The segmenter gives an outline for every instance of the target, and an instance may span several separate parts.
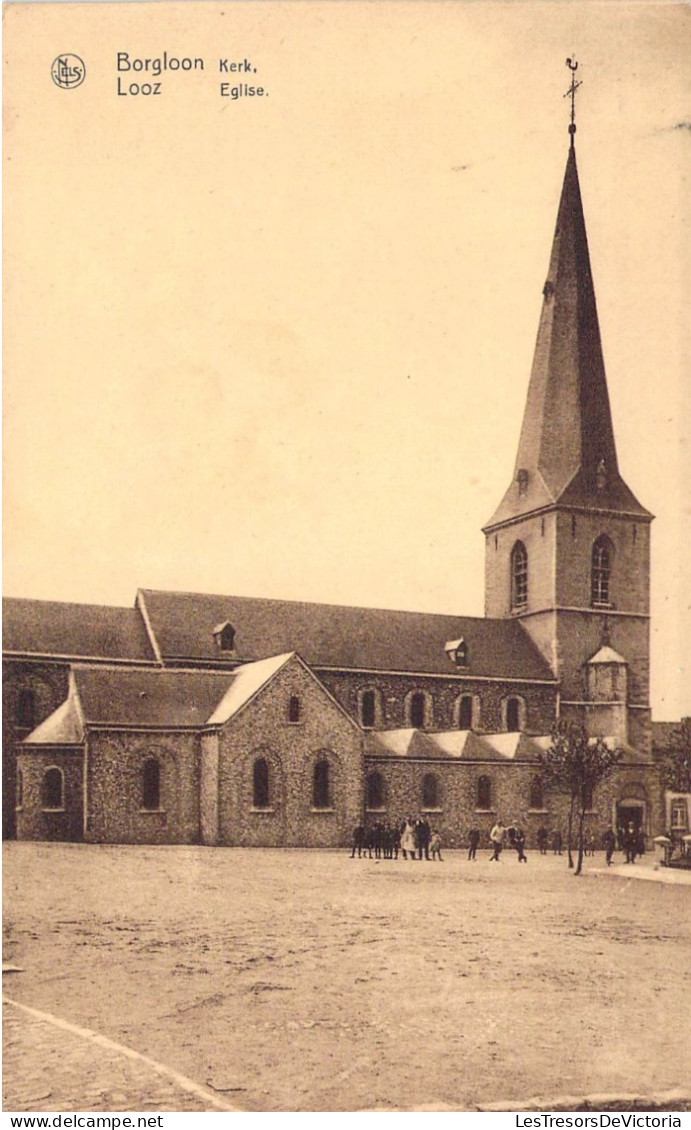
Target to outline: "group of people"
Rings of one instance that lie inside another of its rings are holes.
[[[422,813],[416,818],[409,816],[399,824],[377,823],[368,827],[362,823],[357,825],[353,833],[351,856],[381,859],[398,859],[400,853],[403,859],[443,861],[441,853],[442,839],[439,831],[431,827]],[[645,853],[645,838],[643,830],[630,823],[626,827],[608,828],[602,836],[602,846],[605,851],[607,866],[611,865],[617,844],[626,855],[625,863],[634,863],[637,856]],[[489,834],[491,852],[490,861],[498,861],[505,846],[516,852],[518,862],[528,862],[525,851],[526,837],[521,827],[515,822],[506,826],[498,818]],[[542,826],[537,833],[537,844],[540,854],[547,855],[550,845],[554,854],[563,855],[564,838],[559,828],[550,832]],[[467,835],[468,861],[476,860],[482,832],[477,828],[471,828]],[[588,833],[584,840],[584,854],[594,855],[597,845],[595,833]]]
[[[397,859],[400,851],[403,859],[421,859],[443,861],[441,854],[442,841],[439,832],[432,828],[424,816],[420,814],[418,818],[408,817],[399,825],[384,824],[379,822],[368,828],[363,824],[356,825],[353,834],[351,858],[358,857]]]

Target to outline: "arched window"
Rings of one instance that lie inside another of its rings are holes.
[[[330,798],[330,770],[329,763],[325,760],[320,760],[314,765],[313,782],[313,807],[322,809],[331,807]]]
[[[269,764],[265,758],[258,758],[253,765],[253,807],[261,809],[270,807],[270,785]]]
[[[360,705],[361,723],[363,727],[371,728],[375,726],[376,722],[376,696],[374,690],[368,690],[363,692]]]
[[[301,705],[300,698],[296,695],[291,695],[289,701],[289,723],[297,723],[300,721]]]
[[[506,728],[508,732],[518,732],[521,728],[521,699],[514,697],[510,697],[506,702]]]
[[[610,606],[610,586],[613,556],[612,544],[604,535],[595,540],[592,551],[591,576],[591,602],[593,606]]]
[[[414,728],[423,728],[425,724],[425,696],[423,692],[416,692],[411,696],[409,706],[410,726]]]
[[[36,697],[34,691],[30,689],[23,689],[19,691],[17,706],[17,726],[24,728],[33,729],[36,724]]]
[[[379,809],[383,808],[385,804],[384,795],[384,784],[382,776],[379,772],[375,771],[368,774],[366,785],[366,805],[367,809]]]
[[[17,808],[23,808],[23,774],[21,769],[17,769],[16,777],[15,798],[15,804]]]
[[[53,809],[60,810],[64,808],[64,779],[62,770],[56,767],[52,767],[47,770],[44,775],[42,785],[42,807],[45,809]]]
[[[145,761],[142,771],[142,808],[146,810],[153,811],[158,810],[160,806],[160,762],[155,758],[150,758]]]
[[[491,781],[488,776],[480,776],[477,781],[477,788],[476,807],[479,809],[490,810],[492,802],[492,790]]]
[[[472,729],[473,721],[473,699],[472,695],[463,695],[460,700],[459,705],[459,729],[464,730],[468,730]]]
[[[434,809],[439,807],[439,790],[437,777],[433,773],[428,773],[423,777],[422,788],[422,807],[425,809]]]
[[[544,806],[544,792],[542,779],[538,776],[534,776],[531,782],[529,808],[541,810]]]
[[[528,599],[528,557],[525,545],[520,541],[516,541],[511,553],[511,610],[517,610],[526,608]]]

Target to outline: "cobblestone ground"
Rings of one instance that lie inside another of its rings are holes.
[[[348,853],[10,843],[4,846],[5,958],[25,971],[5,977],[5,992],[17,1001],[101,1034],[177,1071],[236,1108],[262,1111],[412,1109],[428,1106],[461,1110],[541,1096],[664,1093],[689,1085],[691,1067],[688,1041],[669,1042],[670,1023],[691,988],[691,886],[633,879],[633,867],[596,875],[604,860],[585,861],[591,872],[576,880],[563,858],[530,853],[527,866],[506,852],[500,864],[491,864],[485,851],[474,865],[460,853],[445,854],[445,863],[349,860]],[[204,1110],[205,1104],[138,1064],[82,1046],[17,1017],[10,1007],[5,1049],[6,1107],[40,1110]],[[634,866],[653,871],[649,858]]]
[[[106,1050],[79,1035],[65,1031],[48,1022],[29,1015],[10,1004],[3,1004],[3,1110],[15,1112],[54,1111],[59,1112],[82,1111],[198,1112],[216,1109],[151,1069],[145,1062],[130,1059],[118,1052]]]

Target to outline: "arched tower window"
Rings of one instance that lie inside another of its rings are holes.
[[[610,607],[610,587],[613,559],[613,545],[607,537],[601,536],[595,542],[592,550],[591,573],[591,605]]]
[[[528,557],[525,545],[520,541],[516,541],[511,553],[511,607],[513,611],[527,608],[528,599]]]
[[[330,769],[328,761],[324,760],[320,760],[314,765],[313,780],[313,808],[323,809],[331,807],[330,788]]]
[[[62,770],[56,767],[51,767],[45,773],[43,778],[41,794],[42,798],[42,807],[45,809],[56,809],[60,810],[64,808],[64,776]]]
[[[300,722],[301,706],[301,702],[299,696],[295,695],[291,695],[289,701],[289,708],[288,712],[289,722],[294,724]]]
[[[483,775],[479,777],[477,781],[476,800],[476,808],[487,810],[491,808],[492,800],[492,790],[491,781],[488,776]]]
[[[435,809],[439,807],[439,789],[437,776],[431,773],[426,773],[423,778],[422,789],[422,807],[425,809]]]
[[[36,699],[35,692],[31,689],[23,689],[19,691],[17,706],[17,725],[22,728],[33,729],[36,724]]]
[[[544,793],[542,780],[539,776],[535,776],[531,782],[529,806],[532,809],[542,810],[544,806]]]
[[[366,808],[371,810],[382,809],[385,805],[384,783],[382,776],[377,770],[368,774],[366,785]]]
[[[253,766],[253,807],[259,809],[270,808],[270,778],[269,765],[266,759],[262,757],[255,760]]]
[[[154,811],[159,809],[160,805],[160,764],[157,758],[150,758],[145,761],[142,771],[142,808],[149,811]]]

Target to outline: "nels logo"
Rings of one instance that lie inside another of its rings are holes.
[[[86,68],[84,62],[77,54],[64,54],[59,56],[53,61],[51,69],[51,76],[55,84],[62,89],[71,89],[77,87],[83,83],[86,73]]]

